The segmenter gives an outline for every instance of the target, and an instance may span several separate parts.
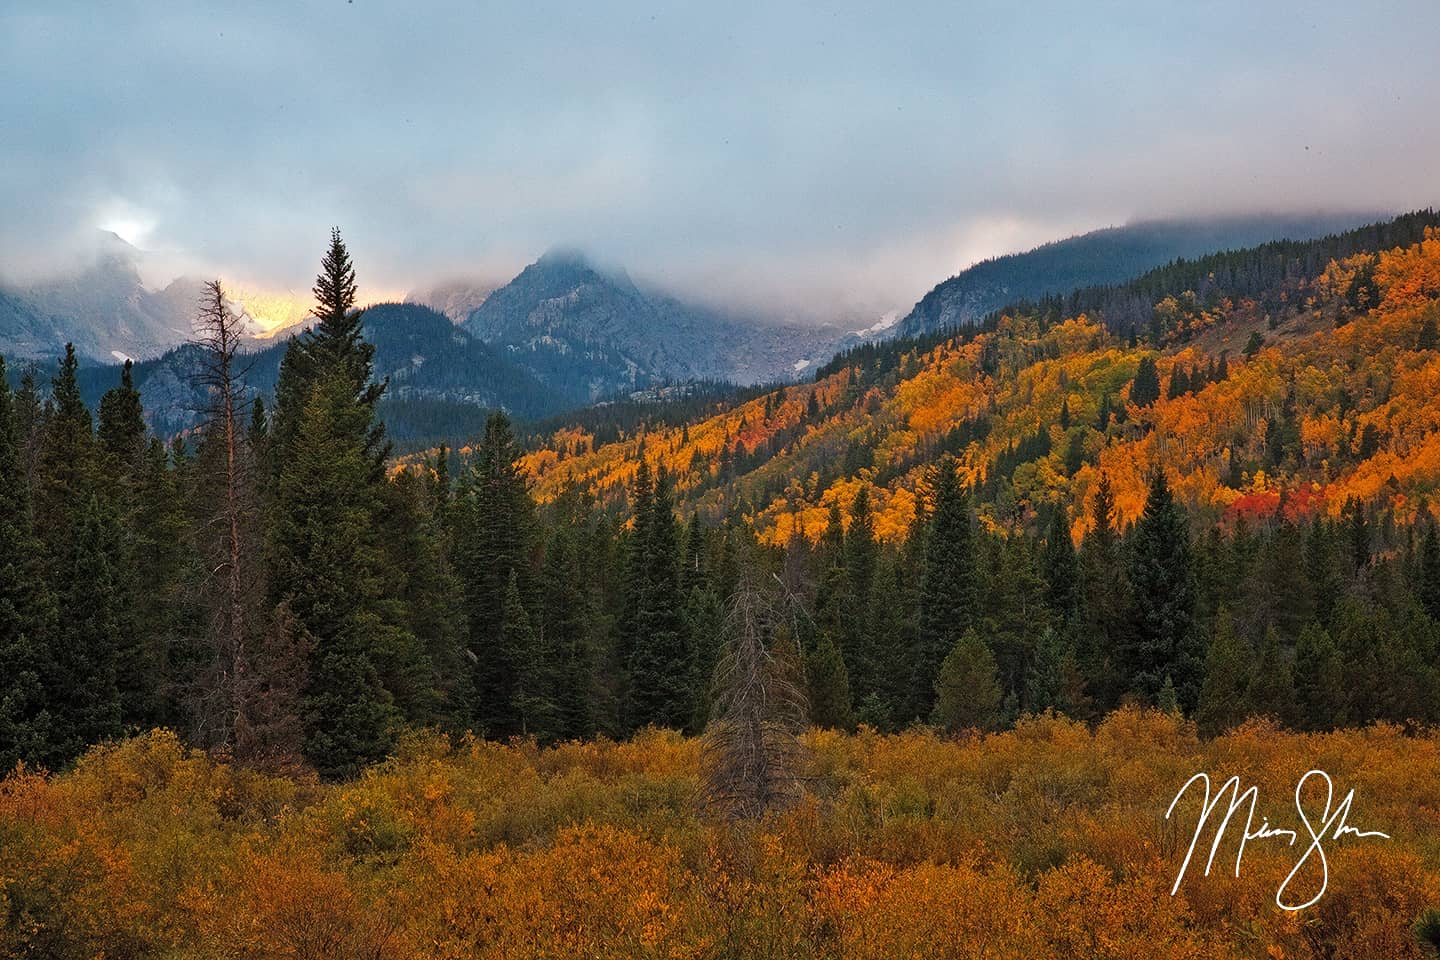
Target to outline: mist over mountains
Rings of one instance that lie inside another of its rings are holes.
[[[935,286],[897,323],[864,330],[802,324],[700,304],[699,299],[635,282],[623,268],[602,267],[578,250],[552,249],[503,285],[458,279],[412,291],[405,303],[376,304],[366,309],[365,334],[376,344],[377,376],[390,379],[386,402],[399,437],[459,436],[480,423],[481,410],[500,407],[521,418],[544,417],[672,384],[706,382],[752,385],[806,378],[836,355],[866,342],[931,333],[976,321],[1005,304],[1121,283],[1174,260],[1281,238],[1302,239],[1325,235],[1364,221],[1353,214],[1154,221],[1101,230],[980,263]],[[52,361],[70,341],[85,359],[83,381],[93,400],[118,379],[118,363],[128,356],[139,361],[135,373],[153,429],[166,434],[188,429],[201,400],[191,382],[197,354],[185,345],[201,282],[182,277],[155,291],[144,287],[139,267],[141,252],[110,234],[101,256],[81,271],[40,284],[0,286],[0,352],[15,360]],[[248,380],[257,395],[272,392],[288,334],[254,343]]]

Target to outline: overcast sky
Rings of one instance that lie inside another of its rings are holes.
[[[1440,202],[1440,2],[1325,2],[809,3],[448,2],[355,0],[199,3],[10,1],[0,4],[0,273],[43,268],[97,227],[116,228],[168,270],[194,269],[280,289],[307,289],[332,223],[346,231],[364,287],[399,292],[443,276],[505,277],[554,244],[580,246],[647,279],[722,297],[869,312],[910,305],[927,287],[976,259],[1139,216],[1260,210],[1402,210]]]

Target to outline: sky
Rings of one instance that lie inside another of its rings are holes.
[[[640,279],[705,299],[794,316],[871,315],[906,308],[932,285],[977,260],[1102,226],[1148,217],[1265,211],[1404,210],[1440,204],[1440,3],[1414,2],[880,2],[480,2],[347,0],[207,3],[12,1],[0,3],[0,275],[19,278],[61,269],[107,228],[145,250],[154,278],[192,271],[256,289],[306,292],[333,223],[343,228],[366,290],[397,294],[449,277],[503,280],[554,245],[576,246]]]

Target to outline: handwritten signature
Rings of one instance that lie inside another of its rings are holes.
[[[1298,911],[1313,905],[1323,896],[1328,885],[1328,864],[1322,844],[1327,840],[1338,840],[1344,837],[1391,839],[1383,832],[1361,830],[1347,824],[1355,792],[1352,788],[1332,810],[1334,787],[1330,776],[1322,770],[1312,769],[1299,779],[1295,791],[1295,807],[1309,841],[1308,847],[1276,891],[1276,904],[1284,911]],[[1238,879],[1246,843],[1252,840],[1284,838],[1292,848],[1300,839],[1299,831],[1272,826],[1265,817],[1257,827],[1254,823],[1259,793],[1256,785],[1241,792],[1239,776],[1231,776],[1212,797],[1210,777],[1204,772],[1193,775],[1181,788],[1166,811],[1166,820],[1170,819],[1180,801],[1195,783],[1203,783],[1204,797],[1194,835],[1171,890],[1172,897],[1178,890],[1208,822],[1228,793],[1230,802],[1215,831],[1203,874],[1208,876],[1231,819],[1248,801],[1249,807],[1235,858],[1235,875]],[[1314,857],[1318,857],[1322,878],[1318,890],[1306,902],[1295,904],[1286,901],[1286,893],[1301,870]],[[1317,821],[1312,821],[1305,808],[1302,796],[1306,783],[1317,777],[1323,779],[1325,803]]]

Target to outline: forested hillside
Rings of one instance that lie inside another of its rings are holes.
[[[1301,241],[1351,229],[1372,217],[1332,215],[1293,216],[1261,215],[1244,217],[1142,221],[1051,242],[1025,252],[992,258],[973,265],[932,288],[897,325],[897,334],[914,337],[976,323],[995,310],[1022,300],[1037,300],[1095,286],[1117,285],[1177,259],[1194,259],[1222,250],[1243,250],[1262,243],[1284,239]]]

